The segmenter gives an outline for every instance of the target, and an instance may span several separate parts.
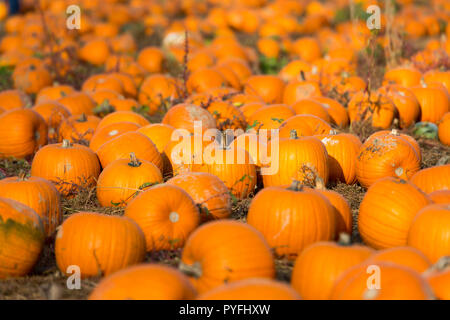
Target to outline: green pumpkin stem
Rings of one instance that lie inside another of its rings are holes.
[[[138,167],[142,164],[141,163],[137,158],[134,152],[131,152],[130,155],[130,160],[129,165],[133,167]]]
[[[66,139],[64,139],[62,143],[62,147],[64,148],[68,148],[72,147],[72,145],[70,141]]]
[[[289,188],[288,189],[288,190],[295,191],[303,191],[304,186],[303,186],[301,182],[297,180],[293,180],[293,181]]]
[[[86,122],[87,120],[86,114],[84,113],[82,113],[77,121],[80,122]]]
[[[290,131],[290,139],[298,139],[298,136],[296,130],[294,130],[294,129]]]
[[[184,264],[186,263],[181,262],[179,266],[179,270],[185,274],[190,277],[199,278],[202,276],[202,269],[200,263],[196,262],[194,264],[190,265]]]

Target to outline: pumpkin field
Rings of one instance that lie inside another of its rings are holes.
[[[0,299],[162,300],[450,300],[450,0],[21,0],[19,12],[12,13],[7,1],[0,1]]]

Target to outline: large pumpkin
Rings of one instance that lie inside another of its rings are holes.
[[[116,272],[102,280],[96,287],[89,296],[89,300],[183,300],[187,299],[190,300],[194,299],[196,294],[195,290],[187,277],[179,271],[168,266],[153,264],[139,264],[141,265],[132,266]]]
[[[440,190],[450,190],[450,164],[445,165],[436,166],[420,170],[415,174],[411,178],[411,182],[425,192],[429,193]]]
[[[413,219],[420,210],[431,202],[427,195],[426,195],[411,183],[400,179],[388,177],[379,180],[369,188],[360,206],[358,221],[358,228],[361,236],[365,243],[377,249],[388,248],[406,245],[409,231]]]
[[[139,263],[145,258],[145,239],[143,234],[139,227],[130,219],[118,216],[113,216],[90,212],[80,212],[70,216],[61,226],[56,234],[55,249],[56,263],[62,273],[69,275],[74,271],[69,268],[69,266],[79,266],[82,278],[101,275],[107,275],[131,265]]]
[[[312,243],[319,241],[333,240],[335,236],[336,228],[337,213],[327,198],[316,191],[299,186],[298,183],[293,183],[291,187],[287,188],[277,187],[268,187],[259,192],[253,200],[250,206],[247,218],[247,222],[261,232],[271,247],[274,248],[277,255],[293,259],[307,246]]]
[[[77,144],[71,144],[68,140],[64,140],[63,143],[48,145],[39,150],[34,157],[31,168],[31,175],[44,178],[54,183],[59,192],[65,196],[72,194],[82,187],[89,187],[94,185],[100,173],[100,164],[98,159],[94,152],[87,147]]]
[[[45,179],[37,177],[31,177],[27,178],[24,174],[18,177],[11,177],[0,180],[0,197],[9,198],[17,201],[33,209],[40,217],[43,223],[46,236],[51,236],[62,221],[62,214],[60,202],[60,196],[57,190],[53,184]]]
[[[17,109],[2,113],[0,116],[0,158],[5,158],[9,157],[22,158],[33,155],[38,149],[47,143],[47,125],[44,119],[36,112],[30,109]]]
[[[431,263],[429,259],[419,250],[409,246],[400,246],[377,251],[369,258],[368,263],[375,264],[379,262],[389,262],[404,266],[409,267],[420,273],[421,273],[427,270],[431,267]]]
[[[211,289],[219,286],[223,284],[250,278],[273,278],[275,275],[275,267],[272,253],[267,243],[259,232],[255,229],[247,224],[235,221],[227,220],[220,220],[207,223],[196,230],[188,239],[182,253],[180,269],[190,276],[192,282],[199,293],[203,293]]]
[[[44,229],[41,220],[34,210],[12,199],[0,198],[0,241],[1,245],[0,256],[0,279],[11,277],[15,277],[24,276],[29,273],[37,261],[43,247],[45,236]]]
[[[200,107],[194,105],[184,104],[179,104],[169,109],[162,120],[163,124],[171,125],[177,129],[184,129],[192,133],[196,132],[195,131],[195,126],[197,121],[200,126],[201,124],[200,134],[202,134],[202,130],[212,129],[216,128],[216,121],[213,116],[206,110]]]
[[[124,133],[128,132],[132,132],[137,130],[141,127],[138,124],[130,122],[121,122],[117,123],[113,123],[97,130],[95,130],[93,135],[90,140],[89,144],[89,148],[95,152],[105,143],[115,138]]]
[[[148,189],[141,193],[128,204],[125,210],[125,216],[130,218],[136,222],[144,232],[148,251],[159,250],[169,250],[182,247],[190,233],[198,226],[200,219],[199,210],[188,193],[179,187],[167,184],[161,184]]]

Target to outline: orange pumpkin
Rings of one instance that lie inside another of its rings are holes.
[[[127,132],[133,132],[140,128],[140,125],[130,122],[120,122],[116,123],[113,123],[97,130],[95,130],[93,135],[89,143],[89,148],[95,152],[105,143]]]
[[[424,169],[419,171],[411,177],[411,182],[414,184],[426,193],[429,193],[440,190],[450,190],[450,164],[446,165],[436,166]]]
[[[183,247],[189,234],[198,226],[200,219],[199,210],[188,193],[179,187],[167,184],[162,184],[150,188],[136,196],[127,206],[125,210],[125,216],[135,221],[140,227],[145,235],[147,251],[166,250],[170,250]]]
[[[450,190],[438,190],[428,194],[431,200],[435,203],[442,203],[440,204],[450,203]]]
[[[412,247],[406,246],[400,246],[391,248],[388,249],[380,250],[375,253],[368,259],[368,263],[372,264],[376,264],[378,262],[389,262],[404,266],[409,267],[418,272],[421,273],[425,271],[431,267],[431,263],[427,257],[420,251]]]
[[[97,128],[102,128],[113,123],[124,122],[130,122],[138,124],[140,126],[145,126],[150,124],[150,123],[146,118],[139,114],[131,111],[117,111],[112,113],[111,113],[104,117],[99,124]]]
[[[59,128],[59,141],[68,140],[73,143],[80,143],[88,145],[93,136],[93,135],[101,120],[101,119],[95,116],[91,115],[87,116],[83,114],[80,116],[73,116],[69,117],[62,122]]]
[[[71,215],[61,226],[57,232],[55,244],[55,253],[57,266],[62,273],[69,275],[74,271],[71,266],[78,266],[82,278],[103,275],[108,275],[128,266],[140,263],[145,258],[145,239],[143,233],[135,223],[127,218],[102,214],[91,212],[80,212]]]
[[[180,266],[180,270],[189,275],[192,282],[200,294],[226,283],[231,283],[240,280],[251,278],[274,278],[275,274],[275,267],[272,253],[267,243],[259,232],[247,224],[240,222],[228,220],[220,220],[207,223],[196,229],[188,239],[183,249]],[[242,243],[246,243],[245,247]]]
[[[162,120],[162,123],[165,124],[170,125],[177,129],[183,129],[187,130],[192,133],[195,133],[195,122],[200,122],[203,130],[212,129],[216,128],[216,122],[213,116],[206,110],[200,107],[194,105],[186,104],[179,104],[169,109]],[[199,132],[202,134],[202,131]]]
[[[30,272],[38,259],[44,244],[45,237],[44,228],[38,215],[34,210],[19,202],[11,199],[0,198],[0,240],[2,244],[2,249],[0,252],[0,279],[24,276]]]
[[[446,87],[436,87],[428,85],[422,86],[424,85],[411,88],[418,101],[420,105],[421,111],[421,116],[420,120],[423,122],[429,122],[438,123],[442,119],[445,114],[450,111],[449,95],[445,88]]]
[[[440,121],[438,129],[438,134],[440,142],[445,145],[450,146],[450,112],[447,112]]]
[[[162,153],[167,145],[171,141],[172,133],[176,129],[169,125],[158,123],[154,123],[140,128],[136,131],[143,134],[150,138],[157,148],[160,153]]]
[[[244,87],[244,93],[251,95],[256,95],[261,97],[265,103],[271,104],[282,103],[283,92],[285,86],[283,81],[278,76],[268,75],[254,75],[247,78]]]
[[[195,298],[196,294],[195,290],[187,277],[182,273],[171,267],[157,264],[139,264],[141,265],[132,266],[116,272],[102,280],[96,287],[89,296],[89,300],[185,300],[191,300]]]

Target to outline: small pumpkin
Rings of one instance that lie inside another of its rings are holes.
[[[66,139],[73,143],[82,143],[88,145],[94,134],[101,120],[101,119],[96,116],[91,115],[87,116],[83,114],[80,116],[72,116],[65,119],[61,124],[59,128],[59,141]]]
[[[447,112],[440,121],[438,129],[438,134],[440,142],[445,145],[450,146],[450,112]]]
[[[95,288],[89,296],[89,300],[191,300],[195,298],[196,294],[195,290],[187,277],[179,271],[171,267],[157,264],[141,264],[129,267],[114,273],[109,276],[104,278]]]
[[[140,127],[138,124],[130,122],[120,122],[116,123],[113,123],[97,130],[95,130],[93,135],[90,140],[89,144],[89,148],[96,152],[97,152],[100,147],[105,143],[119,136],[124,133],[137,131]]]
[[[275,275],[275,269],[273,256],[268,244],[257,230],[247,224],[240,222],[228,220],[221,220],[206,223],[193,232],[186,242],[182,253],[181,262],[179,266],[180,270],[189,275],[192,282],[200,294],[226,283],[231,283],[240,280],[251,278],[267,278],[272,279]]]
[[[172,139],[172,134],[175,129],[171,126],[166,124],[157,123],[153,123],[142,127],[136,131],[145,135],[151,139],[157,148],[160,153],[163,153],[166,146]]]
[[[200,219],[199,210],[192,199],[187,192],[177,186],[166,184],[162,184],[152,187],[139,194],[132,200],[129,203],[125,209],[125,216],[135,221],[143,231],[145,235],[147,251],[170,250],[183,247],[189,234],[198,226]]]
[[[44,227],[37,213],[29,207],[17,201],[10,199],[0,198],[0,241],[2,244],[2,249],[0,252],[0,279],[24,276],[28,274],[36,263],[43,248],[45,237]]]
[[[77,144],[71,144],[67,139],[61,143],[48,145],[42,148],[36,153],[31,166],[31,175],[49,180],[53,183],[61,194],[65,196],[71,195],[76,192],[82,187],[89,187],[94,185],[100,173],[100,163],[95,153],[85,146]]]
[[[139,114],[135,112],[131,111],[116,111],[107,115],[103,118],[102,119],[98,125],[99,129],[104,127],[113,123],[124,122],[130,122],[135,123],[142,127],[150,124],[150,123],[146,118]]]
[[[216,128],[216,121],[213,116],[206,110],[200,107],[194,105],[186,104],[178,104],[169,109],[162,120],[163,124],[171,125],[177,129],[183,129],[187,130],[193,134],[195,130],[195,122],[201,122],[202,130],[212,129]]]
[[[244,87],[244,93],[251,95],[256,95],[261,97],[265,103],[272,104],[282,103],[283,99],[283,94],[285,85],[281,78],[277,76],[271,75],[254,75],[247,78]]]
[[[57,266],[61,272],[68,275],[72,272],[69,267],[75,265],[80,268],[81,276],[83,278],[102,275],[108,275],[126,267],[139,263],[145,258],[145,239],[143,234],[139,227],[134,222],[127,218],[102,214],[91,212],[80,212],[71,215],[68,219],[66,219],[57,232],[55,244],[55,253]]]

